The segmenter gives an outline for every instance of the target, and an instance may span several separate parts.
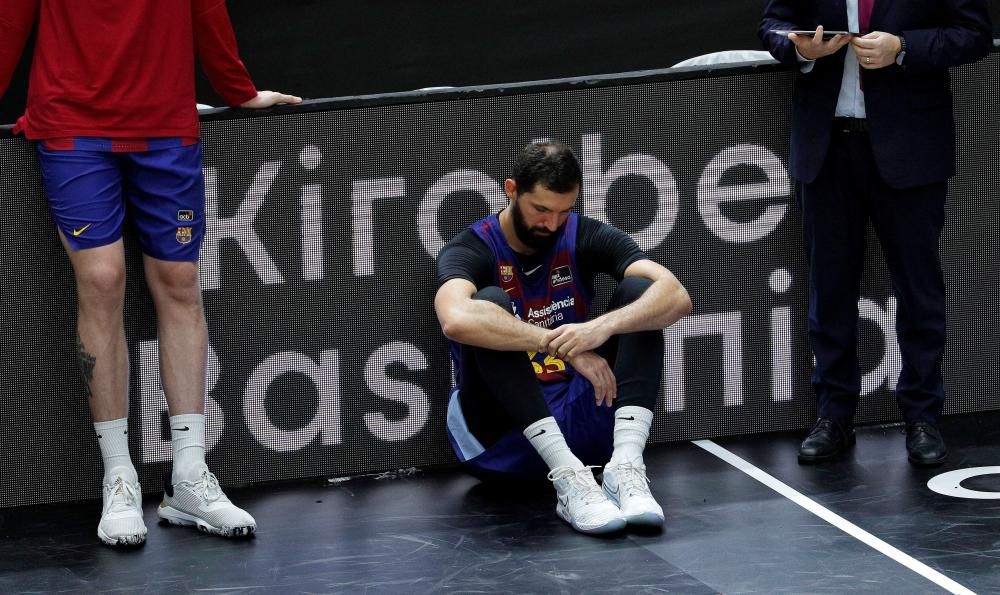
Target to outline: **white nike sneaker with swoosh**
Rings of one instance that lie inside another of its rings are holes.
[[[256,529],[255,519],[244,510],[234,505],[222,491],[214,474],[205,467],[196,481],[181,481],[171,484],[167,478],[163,500],[157,510],[159,517],[171,524],[183,526],[196,526],[200,531],[225,537],[235,538],[252,536]]]
[[[626,523],[619,510],[604,494],[594,478],[591,468],[587,467],[576,469],[566,466],[554,468],[548,475],[548,479],[553,482],[557,493],[556,513],[578,531],[590,534],[602,534],[622,530]]]
[[[614,465],[609,465],[604,468],[602,487],[605,495],[618,507],[628,524],[647,526],[662,526],[664,519],[663,510],[653,497],[649,487],[649,481],[645,473],[646,469],[644,465],[628,462]]]

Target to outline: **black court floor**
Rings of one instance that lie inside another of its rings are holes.
[[[647,452],[648,473],[667,515],[665,530],[597,538],[577,534],[553,514],[555,500],[549,486],[526,490],[495,489],[454,470],[403,473],[338,482],[297,483],[229,491],[232,498],[255,514],[260,528],[256,539],[234,542],[156,523],[157,497],[147,497],[144,508],[150,535],[144,548],[124,552],[100,545],[95,535],[98,501],[0,510],[0,592],[247,593],[917,593],[1000,593],[1000,499],[971,499],[938,494],[927,487],[929,479],[949,471],[987,467],[992,473],[966,479],[960,486],[987,496],[1000,494],[1000,413],[948,417],[944,428],[952,454],[944,467],[924,471],[907,465],[900,427],[862,429],[853,453],[842,461],[809,468],[796,464],[797,433],[653,446]]]

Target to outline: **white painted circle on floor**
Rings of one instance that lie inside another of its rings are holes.
[[[977,467],[952,471],[938,475],[929,480],[927,484],[928,488],[937,493],[951,497],[973,499],[1000,499],[1000,492],[990,492],[966,489],[961,486],[962,482],[973,477],[988,475],[1000,474],[1000,466],[992,466],[988,467]]]

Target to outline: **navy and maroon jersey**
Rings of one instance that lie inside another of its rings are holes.
[[[512,301],[513,315],[519,319],[537,326],[550,329],[566,324],[586,321],[592,297],[583,286],[576,264],[576,243],[578,220],[576,213],[571,213],[562,230],[558,242],[543,258],[540,263],[525,271],[504,237],[498,217],[493,215],[474,224],[471,229],[491,248],[495,258],[494,280],[496,285],[505,291]],[[575,373],[571,365],[546,353],[529,353],[539,382],[543,383],[565,381]]]

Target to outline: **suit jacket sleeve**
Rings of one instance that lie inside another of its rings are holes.
[[[795,66],[799,63],[796,53],[795,46],[787,37],[769,32],[773,30],[786,30],[799,29],[803,28],[798,23],[801,17],[797,13],[796,2],[784,0],[767,0],[761,20],[758,27],[758,36],[765,48],[781,63]]]
[[[38,12],[38,0],[3,0],[0,4],[0,98],[4,95],[19,61],[26,42],[33,28]]]
[[[908,69],[947,68],[975,61],[988,54],[992,46],[992,27],[987,0],[951,0],[944,3],[942,25],[936,28],[905,30],[901,33],[907,44],[905,64]]]

